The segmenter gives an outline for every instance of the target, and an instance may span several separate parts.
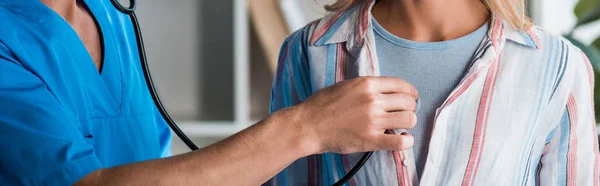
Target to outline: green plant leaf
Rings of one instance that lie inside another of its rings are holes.
[[[600,4],[600,0],[579,0],[575,7],[574,12],[577,17],[581,17],[582,15],[593,7],[599,4]]]
[[[590,9],[578,16],[577,24],[574,26],[576,27],[592,22],[597,20],[600,19],[600,4],[596,4],[596,5],[590,8]]]
[[[592,44],[592,46],[596,48],[597,51],[600,51],[600,37],[596,39]]]
[[[596,85],[594,87],[594,102],[599,104],[595,104],[595,110],[599,110],[600,108],[600,74],[600,51],[595,47],[590,46],[586,46],[586,45],[573,38],[573,37],[568,35],[564,35],[564,37],[568,40],[574,45],[581,49],[581,50],[588,58],[594,70],[595,81]],[[600,44],[600,38],[594,42],[594,46]],[[596,117],[596,119],[600,121],[600,112],[597,112]]]

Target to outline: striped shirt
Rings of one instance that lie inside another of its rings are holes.
[[[583,185],[598,186],[600,158],[593,106],[593,70],[585,55],[577,48],[564,39],[550,34],[537,27],[524,31],[515,30],[499,17],[492,15],[488,33],[476,51],[468,71],[437,111],[435,115],[429,150],[421,178],[417,177],[412,149],[401,151],[376,151],[362,169],[349,181],[347,185],[466,185]],[[283,43],[271,97],[271,112],[299,103],[318,90],[344,80],[360,76],[379,76],[379,69],[370,10],[374,4],[374,0],[365,0],[349,9],[329,15],[313,22],[289,36]],[[326,153],[305,157],[294,162],[264,185],[330,185],[346,174],[364,154],[358,153],[345,155]]]

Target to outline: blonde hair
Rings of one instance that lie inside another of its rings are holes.
[[[530,18],[527,17],[525,13],[525,4],[524,0],[481,0],[488,8],[494,15],[498,16],[502,19],[507,21],[513,28],[519,30],[524,31],[530,28],[533,24]],[[332,4],[324,6],[326,10],[333,12],[342,11],[348,8],[354,4],[364,0],[337,0]]]

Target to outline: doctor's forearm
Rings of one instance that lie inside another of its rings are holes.
[[[196,151],[172,157],[124,165],[96,171],[79,181],[76,185],[260,185],[297,159],[316,152],[314,148],[309,150],[311,142],[306,138],[301,136],[301,130],[291,131],[295,118],[292,111],[284,111],[273,115],[245,130],[222,141]]]
[[[408,134],[385,134],[386,129],[410,129],[417,123],[413,112],[416,106],[417,91],[412,86],[397,78],[371,77],[349,80],[319,91],[300,104],[276,112],[264,120],[222,141],[196,151],[167,158],[129,164],[95,171],[78,182],[77,185],[260,185],[296,160],[306,156],[325,152],[348,153],[382,150],[402,150],[411,147],[414,139]]]

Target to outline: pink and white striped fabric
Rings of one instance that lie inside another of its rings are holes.
[[[477,50],[469,70],[441,107],[437,111],[427,161],[421,179],[417,177],[412,150],[396,151],[377,151],[367,163],[347,185],[396,185],[400,186],[427,185],[581,185],[598,186],[600,158],[593,106],[593,70],[583,53],[563,38],[551,35],[536,27],[524,32],[513,29],[498,17],[492,16],[489,32]],[[365,0],[345,11],[329,15],[308,25],[290,36],[284,42],[272,91],[271,112],[299,103],[318,90],[344,80],[360,76],[379,76],[379,68],[371,20],[372,0]],[[361,157],[362,153],[343,155],[327,153],[307,157],[294,162],[265,185],[330,185],[342,177]]]

